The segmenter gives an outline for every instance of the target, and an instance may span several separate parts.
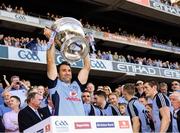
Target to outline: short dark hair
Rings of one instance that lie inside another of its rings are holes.
[[[37,93],[38,95],[40,94],[36,92],[32,92],[28,94],[27,99],[26,98],[27,103],[30,103],[31,99],[36,97],[35,96]]]
[[[145,81],[147,82],[143,82],[145,83],[143,84],[148,83],[150,87],[157,86],[157,90],[159,90],[159,86],[158,82],[154,81]]]
[[[138,99],[143,98],[147,101],[148,101],[148,97],[147,97],[144,95],[143,95],[139,97],[140,98]]]
[[[18,101],[21,102],[20,98],[17,96],[13,96],[15,95],[11,96],[10,98],[14,98]]]
[[[19,103],[19,107],[20,109],[21,102],[20,98],[18,96],[14,96],[14,95],[9,98],[13,98],[17,100],[20,104]]]
[[[103,91],[97,91],[93,94],[99,96],[103,96],[106,100],[107,96],[106,93]]]
[[[58,65],[57,64],[57,68],[58,74],[60,69],[60,68],[62,65],[66,65],[70,67],[71,69],[71,66],[69,62],[65,61],[63,61],[63,62]]]
[[[131,83],[128,83],[124,85],[123,91],[125,91],[130,95],[134,95],[135,93],[135,84]]]

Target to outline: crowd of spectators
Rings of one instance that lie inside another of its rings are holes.
[[[4,35],[0,35],[0,45],[10,46],[20,48],[27,48],[31,49],[32,46],[36,46],[37,50],[39,51],[43,51],[47,50],[48,45],[46,40],[37,38],[21,37],[20,38],[16,37],[12,37],[10,36],[4,37]]]
[[[130,55],[123,55],[118,53],[120,52],[116,52],[112,53],[111,51],[105,51],[97,50],[97,52],[94,52],[90,53],[90,57],[94,59],[98,59],[114,61],[122,62],[133,63],[141,65],[145,65],[157,67],[180,70],[180,67],[179,62],[162,61],[161,59],[153,59],[145,57],[137,57]],[[9,36],[5,37],[2,34],[0,37],[0,45],[11,46],[21,48],[27,48],[31,49],[31,47],[35,45],[37,51],[43,51],[47,50],[48,46],[47,41],[42,39],[41,41],[39,38],[33,39],[35,38],[24,37],[18,38]]]
[[[5,5],[5,3],[2,3],[0,6],[1,11],[2,10],[5,10],[9,12],[13,12],[18,13],[22,15],[25,15],[26,14],[23,8],[24,7],[19,7],[17,6],[13,7],[9,4],[10,5]]]
[[[132,125],[133,130],[139,130],[139,128],[143,128],[147,133],[147,131],[152,132],[157,131],[156,127],[157,123],[154,126],[155,119],[153,115],[154,105],[153,101],[150,97],[146,97],[149,93],[147,91],[151,84],[155,81],[145,82],[139,80],[135,83],[128,83],[120,85],[116,88],[112,88],[107,85],[98,85],[96,88],[93,83],[89,82],[83,90],[82,95],[82,99],[84,106],[85,114],[88,116],[115,116],[119,115],[124,116],[130,115],[131,119]],[[10,83],[4,74],[4,86],[0,82],[0,93],[1,91],[0,99],[1,97],[0,106],[0,116],[1,120],[0,127],[0,131],[5,130],[6,131],[19,133],[19,128],[22,132],[25,127],[19,127],[18,123],[18,119],[23,119],[18,117],[19,111],[28,106],[32,107],[34,103],[30,100],[35,100],[32,95],[38,94],[38,96],[41,102],[37,104],[36,102],[36,107],[39,113],[38,116],[33,116],[32,120],[36,117],[39,119],[36,123],[54,114],[53,113],[53,105],[48,93],[48,87],[40,85],[36,85],[32,86],[30,81],[22,79],[18,76],[12,76]],[[157,95],[163,95],[164,100],[171,101],[172,106],[166,103],[166,105],[162,99],[156,99],[161,101],[161,105],[157,105],[160,111],[160,116],[165,117],[161,111],[165,108],[162,107],[167,107],[170,114],[176,113],[175,117],[171,117],[171,122],[167,119],[168,123],[167,128],[170,124],[173,128],[172,127],[171,131],[179,131],[177,127],[179,120],[180,102],[179,98],[180,94],[180,83],[177,81],[173,81],[169,89],[168,86],[165,82],[154,85],[157,90]],[[146,113],[146,124],[141,124],[142,116],[137,112],[140,110]],[[131,103],[133,99],[135,103],[133,107],[129,108]],[[139,121],[134,121],[135,116],[139,118]],[[139,123],[139,127],[136,127],[137,122]],[[149,127],[149,128],[142,127],[142,125]],[[133,110],[135,114],[131,114]],[[159,124],[163,123],[161,120]],[[45,111],[44,109],[49,109]],[[27,97],[27,101],[25,100]],[[15,92],[18,91],[18,93]],[[44,110],[45,112],[42,112]]]
[[[159,84],[153,81],[148,82],[138,81],[135,83],[129,83],[122,85],[120,85],[116,88],[112,88],[107,85],[100,85],[95,87],[93,83],[88,83],[83,92],[82,93],[82,100],[84,105],[84,109],[87,116],[93,115],[102,116],[111,116],[120,115],[124,116],[129,115],[131,119],[133,131],[136,132],[142,131],[147,132],[155,132],[160,131],[164,132],[168,131],[175,132],[180,132],[180,127],[178,127],[180,122],[180,83],[177,81],[173,81],[169,89],[167,83],[161,83]],[[35,123],[35,117],[37,117],[35,124],[48,117],[54,115],[53,111],[54,107],[51,100],[49,96],[48,88],[40,84],[38,85],[32,86],[29,80],[20,79],[20,77],[15,75],[11,77],[10,81],[7,80],[5,74],[3,79],[4,79],[5,87],[0,82],[0,132],[21,132],[28,127],[27,125],[28,121],[22,120],[27,116],[21,117],[18,115],[21,110],[28,107],[32,108],[35,113],[33,117],[29,118],[28,119]],[[143,57],[136,57],[128,55],[120,55],[116,51],[113,55],[111,51],[107,52],[98,50],[97,53],[91,53],[91,58],[101,59],[106,60],[111,60],[123,62],[134,63],[144,65],[154,66],[173,69],[179,69],[180,67],[178,62],[172,63],[168,61],[164,62],[160,60]],[[4,37],[3,34],[0,38],[0,44],[8,46],[11,46],[23,48],[27,48],[27,45],[31,43],[36,44],[38,49],[43,51],[47,49],[47,44],[46,40],[41,40],[38,38],[35,39],[27,37],[15,38],[17,37]],[[110,32],[109,28],[100,27],[93,24],[92,27],[87,23],[83,26],[99,31],[103,31]],[[14,10],[10,5],[6,7],[4,4],[0,9],[17,12],[18,13],[25,14],[22,7],[16,10]],[[49,13],[49,19],[53,19],[61,17]],[[119,32],[122,31],[121,35],[129,36],[126,31],[119,30]],[[146,38],[143,34],[140,38],[143,40],[146,40]],[[42,112],[46,108],[51,113],[45,114],[48,111]],[[19,122],[23,122],[27,127],[23,127]],[[154,117],[153,111],[160,114]],[[172,45],[172,41],[168,41],[170,45]],[[172,128],[171,130],[168,130],[171,124]],[[174,117],[169,117],[171,113]],[[146,123],[143,121],[146,117]],[[158,117],[160,121],[156,121]],[[155,107],[154,103],[158,104]],[[158,124],[162,127],[157,127]],[[144,116],[140,115],[142,112]],[[148,130],[145,126],[149,127]],[[24,113],[30,113],[29,111]],[[116,34],[119,35],[118,31]],[[30,124],[32,127],[32,123]]]
[[[111,51],[105,52],[106,51],[97,50],[99,51],[90,54],[90,57],[94,59],[98,59],[114,61],[122,62],[133,63],[141,65],[146,65],[150,66],[166,68],[171,69],[175,69],[180,70],[180,66],[179,62],[175,62],[163,61],[159,59],[155,59],[144,57],[137,57],[129,55],[126,55],[118,54],[118,52],[114,52],[114,53],[113,55]]]
[[[180,6],[180,5],[179,1],[175,0],[154,0],[156,1],[167,5],[179,8]]]
[[[111,27],[102,25],[103,26],[93,23],[90,24],[87,20],[81,19],[79,19],[80,21],[83,25],[86,28],[101,32],[106,32],[114,34],[118,36],[119,35],[136,39],[144,41],[149,41],[149,42],[161,44],[171,46],[180,46],[179,43],[180,42],[174,42],[170,39],[161,39],[156,36],[157,35],[151,36],[146,36],[143,32],[140,36],[138,35],[128,33],[124,28],[123,30],[120,26],[117,30],[114,31]],[[24,14],[28,15],[28,13],[24,12],[24,11],[23,7],[18,8],[17,6],[14,8],[13,9],[11,5],[6,6],[4,3],[0,6],[0,9],[5,10],[10,12],[14,12],[22,14]],[[48,12],[47,13],[45,17],[47,19],[55,21],[56,20],[63,17],[64,16],[60,16],[60,15]],[[164,2],[167,0],[163,0],[158,2],[163,2],[167,3],[169,2]],[[42,17],[44,18],[43,14]],[[30,13],[29,15],[31,15]],[[33,13],[32,14],[33,16]]]

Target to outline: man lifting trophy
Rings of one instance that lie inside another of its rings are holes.
[[[61,53],[63,57],[66,61],[71,62],[77,61],[83,58],[88,54],[89,50],[89,44],[85,38],[85,33],[84,33],[82,24],[77,20],[73,18],[69,17],[66,17],[59,19],[54,22],[51,27],[48,36],[45,34],[49,39],[50,44],[53,40],[55,42],[56,46],[60,48]],[[47,33],[47,29],[45,29],[46,31]]]
[[[85,88],[81,86],[87,83],[90,67],[90,61],[88,51],[89,53],[89,47],[88,43],[85,38],[85,33],[84,35],[82,24],[77,20],[73,18],[66,17],[58,20],[54,22],[50,29],[45,27],[44,31],[44,35],[49,39],[48,45],[51,47],[47,50],[47,66],[48,86],[49,90],[55,109],[55,115],[62,116],[84,116],[85,114],[83,105],[81,97],[81,92]],[[71,82],[72,77],[72,73],[70,65],[68,62],[72,62],[80,60],[81,58],[82,60],[84,65],[83,67],[79,72],[76,79]],[[55,54],[56,48],[54,47],[58,45],[60,47],[62,56],[63,56],[66,61],[64,61],[56,67],[55,60]]]

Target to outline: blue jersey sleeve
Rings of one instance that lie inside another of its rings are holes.
[[[166,106],[170,107],[170,103],[168,99],[164,94],[160,93],[158,93],[158,95],[156,97],[156,102],[159,109]]]
[[[82,92],[85,90],[85,84],[83,85],[81,84],[78,78],[74,80],[79,84],[77,85],[79,85]]]
[[[138,116],[138,111],[136,107],[135,106],[133,101],[132,101],[128,104],[127,109],[129,114],[131,118],[137,116]]]

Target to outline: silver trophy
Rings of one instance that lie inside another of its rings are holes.
[[[89,45],[85,37],[85,33],[84,33],[82,24],[77,20],[73,18],[69,17],[66,17],[59,19],[54,22],[51,27],[52,30],[56,32],[55,38],[54,38],[56,45],[58,45],[60,47],[62,56],[63,56],[66,61],[70,62],[74,62],[86,57],[89,51]]]

